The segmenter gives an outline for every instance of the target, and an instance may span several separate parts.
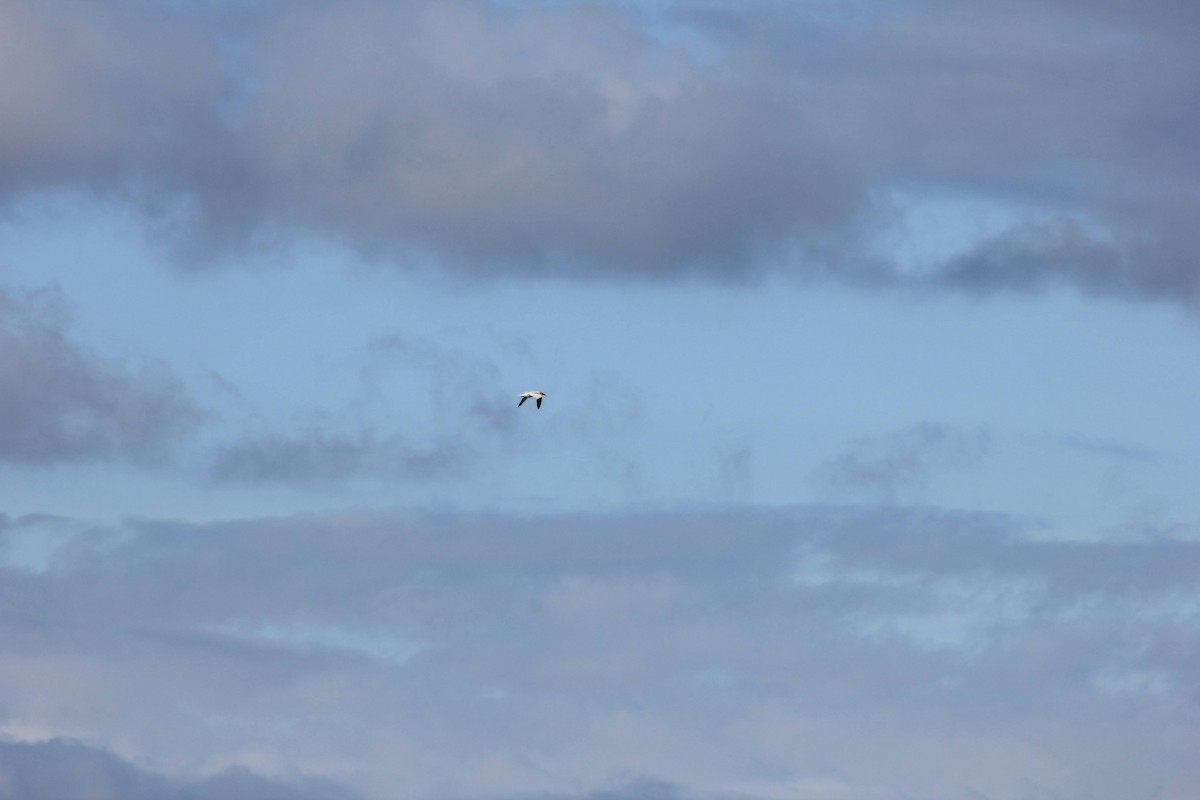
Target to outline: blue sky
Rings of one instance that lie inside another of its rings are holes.
[[[1194,30],[1200,14],[1185,2],[858,3],[246,1],[180,3],[0,0],[0,661],[0,797],[605,798],[609,800],[1194,797],[1200,576],[1200,254]],[[548,393],[540,411],[515,403],[528,388]]]

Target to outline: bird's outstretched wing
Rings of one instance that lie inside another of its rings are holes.
[[[540,409],[542,402],[542,398],[537,398],[536,405],[536,409]]]
[[[518,404],[519,408],[528,398],[529,397],[523,396],[522,396]]]

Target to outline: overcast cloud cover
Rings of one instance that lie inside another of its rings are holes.
[[[0,0],[0,799],[552,800],[1192,800],[1200,790],[1200,226],[1200,4],[1175,0],[671,2],[487,0]],[[546,391],[542,409],[514,406],[526,389]]]

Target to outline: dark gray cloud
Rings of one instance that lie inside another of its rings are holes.
[[[647,273],[751,258],[757,242],[789,238],[794,231],[820,230],[853,214],[855,188],[836,175],[834,155],[808,136],[796,107],[765,101],[736,77],[702,67],[689,54],[657,46],[633,18],[612,6],[566,4],[554,9],[498,10],[486,3],[396,4],[355,2],[323,6],[317,13],[297,15],[267,40],[262,52],[263,79],[271,88],[252,116],[272,184],[297,200],[297,213],[372,238],[400,236],[474,262],[507,263],[518,269],[568,268],[579,260]],[[366,56],[346,60],[347,49]]]
[[[75,525],[42,569],[6,567],[0,585],[0,727],[133,745],[165,770],[204,763],[337,776],[372,797],[566,796],[623,786],[633,775],[656,781],[653,796],[776,796],[785,790],[816,797],[954,796],[966,786],[985,796],[1006,796],[1020,786],[1038,785],[1044,795],[1124,798],[1150,784],[1171,797],[1200,779],[1188,754],[1200,729],[1197,539],[1152,532],[1116,542],[1043,540],[1009,517],[924,509],[811,508],[702,514],[506,516],[367,511],[195,524],[135,519],[114,528]],[[3,541],[53,521],[12,518]]]
[[[198,205],[212,234],[227,225],[253,226],[245,200],[254,193],[234,133],[222,118],[227,107],[236,97],[235,85],[222,72],[212,30],[197,30],[159,3],[96,4],[86,0],[3,0],[0,4],[0,67],[9,78],[0,92],[0,112],[6,121],[0,138],[0,198],[12,198],[43,189],[80,188],[105,196],[131,199],[158,217],[181,205]]]
[[[152,459],[165,455],[170,443],[188,431],[202,416],[175,375],[166,366],[152,361],[131,366],[103,358],[73,340],[69,317],[63,300],[56,291],[12,292],[0,289],[0,460],[45,464],[97,457]]]
[[[706,4],[678,3],[644,14],[636,4],[334,1],[314,3],[213,4],[185,13],[157,3],[104,5],[72,0],[5,0],[0,9],[10,46],[0,47],[6,74],[24,76],[0,95],[3,116],[19,121],[0,134],[1,190],[9,196],[52,186],[80,186],[133,198],[155,212],[190,218],[195,242],[209,248],[244,242],[257,232],[304,227],[388,253],[430,252],[471,273],[502,272],[668,276],[696,270],[738,278],[768,267],[873,284],[915,281],[893,258],[866,245],[873,232],[904,217],[887,199],[893,190],[955,192],[1015,209],[1011,229],[923,270],[917,285],[989,291],[1063,283],[1091,293],[1194,303],[1199,291],[1195,143],[1200,126],[1200,72],[1186,35],[1195,15],[1180,3],[1018,3],[964,7],[938,0],[841,8],[753,2],[716,11]]]
[[[231,769],[209,778],[192,782],[177,781],[138,768],[112,753],[71,740],[57,739],[38,743],[0,742],[0,798],[7,800],[60,800],[64,798],[89,798],[93,800],[350,800],[358,796],[328,781],[282,782],[262,777],[244,769]]]

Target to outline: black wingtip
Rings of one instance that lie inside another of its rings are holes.
[[[539,410],[540,409],[542,401],[542,399],[538,397],[536,406]]]
[[[522,397],[518,403],[518,407],[520,407],[525,401],[525,400],[529,398]]]

